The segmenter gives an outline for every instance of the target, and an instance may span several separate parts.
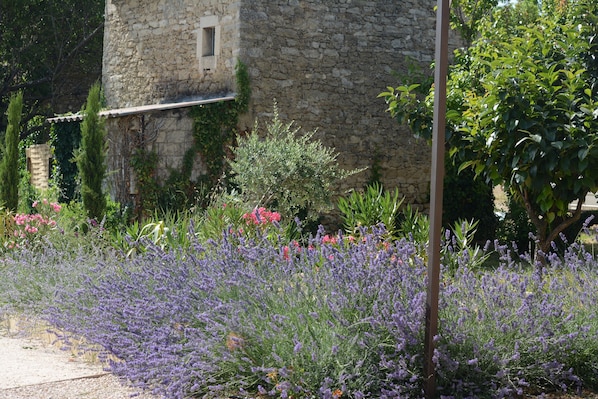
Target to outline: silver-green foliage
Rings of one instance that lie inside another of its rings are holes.
[[[273,120],[267,123],[265,135],[260,134],[257,122],[249,136],[238,137],[238,146],[233,148],[234,160],[229,163],[233,174],[232,181],[239,187],[241,198],[253,207],[263,206],[279,212],[285,218],[300,216],[308,220],[316,220],[319,214],[332,208],[332,198],[338,191],[340,181],[350,175],[359,171],[346,171],[339,167],[333,150],[324,146],[317,140],[313,140],[314,132],[299,134],[301,129],[293,127],[293,122],[284,123],[280,120],[277,108],[275,104]]]

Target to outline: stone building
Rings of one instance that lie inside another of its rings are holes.
[[[386,187],[397,187],[410,203],[427,204],[429,190],[430,148],[425,142],[415,139],[407,129],[399,126],[385,111],[385,102],[376,96],[388,86],[397,84],[397,74],[405,73],[409,64],[416,62],[427,68],[434,56],[435,34],[434,0],[106,0],[103,70],[103,86],[109,110],[110,159],[109,174],[118,189],[129,191],[116,197],[135,193],[135,179],[127,164],[132,145],[144,145],[158,151],[161,171],[180,167],[184,153],[191,144],[192,121],[187,114],[188,107],[202,101],[230,100],[236,93],[234,68],[238,59],[247,66],[251,81],[251,100],[249,111],[241,120],[239,129],[250,129],[255,121],[271,116],[275,99],[282,121],[293,121],[305,131],[317,130],[315,137],[339,153],[338,162],[347,169],[377,166]],[[347,180],[345,189],[362,187],[369,177],[369,170]],[[192,179],[202,174],[202,164],[198,161]]]

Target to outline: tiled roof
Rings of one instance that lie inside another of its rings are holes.
[[[169,103],[154,104],[132,107],[122,108],[100,111],[98,115],[109,118],[112,118],[153,112],[184,108],[199,105],[213,103],[223,101],[231,101],[235,99],[235,93],[230,93],[223,96],[196,99]],[[54,123],[78,121],[82,121],[84,117],[83,113],[79,112],[75,114],[57,116],[46,120],[50,123]]]

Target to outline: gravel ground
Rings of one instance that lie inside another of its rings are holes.
[[[158,399],[158,397],[147,393],[141,393],[135,389],[122,385],[118,378],[105,371],[103,365],[91,354],[79,354],[71,350],[63,350],[56,344],[53,336],[45,332],[45,328],[27,329],[28,334],[24,334],[22,329],[15,328],[15,324],[6,320],[0,324],[0,399],[125,399],[133,397],[140,399]]]
[[[93,377],[88,377],[30,385],[7,389],[0,389],[0,399],[105,399],[128,399],[132,397],[139,399],[155,399],[157,397],[144,393],[138,395],[136,390],[123,387],[115,376],[106,373],[105,375]]]

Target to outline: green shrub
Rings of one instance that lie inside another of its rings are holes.
[[[87,226],[88,220],[87,215],[82,203],[83,202],[73,201],[63,206],[59,216],[57,222],[61,229],[70,233],[77,232],[83,232],[87,230]]]
[[[196,227],[196,235],[201,241],[222,239],[223,234],[241,237],[245,240],[250,239],[257,239],[265,237],[274,242],[282,241],[286,243],[292,240],[301,239],[301,228],[293,221],[284,219],[279,212],[269,210],[263,207],[251,208],[239,198],[237,194],[233,193],[221,193],[215,196],[210,204],[203,212]]]
[[[17,94],[12,96],[9,103],[8,112],[8,125],[5,136],[5,140],[2,158],[0,165],[0,204],[12,211],[16,211],[18,206],[18,197],[19,175],[18,161],[19,153],[18,148],[23,102],[23,92]]]
[[[390,236],[396,236],[396,220],[403,198],[399,198],[399,193],[397,188],[394,192],[385,191],[382,185],[378,183],[374,183],[367,186],[364,192],[353,191],[348,198],[342,197],[338,199],[338,205],[345,230],[349,234],[356,236],[359,235],[362,228],[368,228],[383,223]]]
[[[476,179],[472,170],[465,170],[458,172],[456,166],[450,158],[446,162],[446,172],[444,180],[443,205],[443,226],[449,228],[461,220],[476,220],[477,224],[475,240],[479,242],[481,241],[492,240],[496,237],[496,232],[498,224],[498,220],[494,212],[494,196],[491,185],[486,182],[482,179]]]
[[[476,232],[478,225],[478,221],[470,221],[464,220],[462,221],[456,221],[451,228],[451,234],[446,236],[441,250],[443,258],[442,262],[449,272],[453,272],[462,265],[470,270],[479,270],[490,257],[490,252],[483,249],[475,243]]]
[[[99,84],[94,84],[89,93],[85,110],[85,117],[81,125],[81,146],[76,158],[81,181],[81,194],[84,206],[90,218],[98,221],[102,219],[106,211],[106,198],[103,193],[102,186],[106,171],[105,158],[106,145],[104,141],[105,131],[104,123],[98,115],[102,96],[101,89]]]
[[[233,174],[232,181],[240,190],[240,197],[252,208],[264,207],[279,211],[288,221],[302,214],[306,220],[316,220],[320,213],[331,210],[333,206],[332,199],[338,190],[339,181],[358,171],[345,171],[338,167],[335,153],[330,149],[325,147],[318,141],[312,139],[315,132],[298,135],[300,128],[293,128],[293,122],[285,124],[280,120],[277,108],[275,104],[273,120],[266,124],[266,135],[261,139],[257,123],[251,133],[245,137],[238,137],[238,147],[233,148],[234,160],[230,161],[230,167]]]
[[[209,206],[203,211],[198,224],[196,234],[202,241],[209,239],[219,239],[226,230],[231,228],[237,231],[243,224],[243,215],[251,211],[251,208],[242,202],[235,193],[228,194],[222,193],[213,198]]]
[[[427,247],[429,239],[429,232],[430,226],[429,219],[426,214],[420,213],[418,209],[413,207],[408,203],[401,211],[399,216],[398,229],[400,236],[413,241],[421,247]]]

